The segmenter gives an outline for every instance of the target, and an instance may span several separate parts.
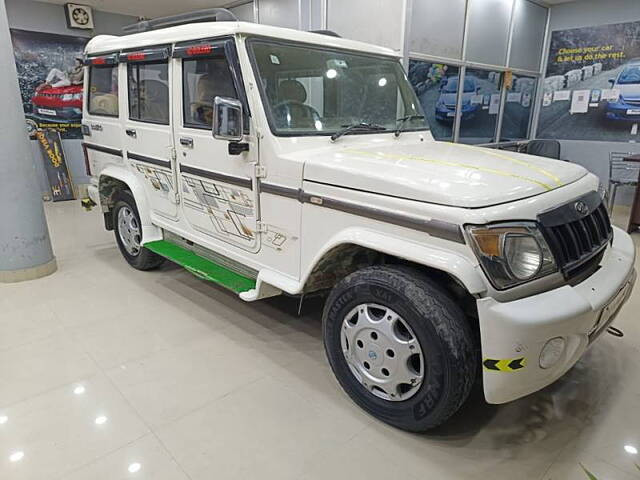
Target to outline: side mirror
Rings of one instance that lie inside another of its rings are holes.
[[[236,99],[225,97],[216,96],[214,100],[213,113],[213,122],[212,133],[214,138],[224,140],[235,142],[241,141],[243,137],[243,110],[241,102]]]
[[[613,87],[615,83],[615,79],[613,78],[609,79],[608,81],[611,86],[612,87]]]

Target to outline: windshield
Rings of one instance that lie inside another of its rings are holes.
[[[421,106],[398,61],[391,58],[309,46],[276,43],[260,40],[253,40],[249,43],[256,70],[256,75],[261,81],[263,100],[272,129],[277,135],[330,135],[348,126],[363,123],[375,126],[371,131],[395,131],[401,118],[411,115],[422,115]],[[427,130],[424,118],[416,117],[406,121],[403,130]],[[366,129],[353,129],[349,134],[364,134]]]
[[[619,84],[636,84],[640,83],[640,67],[634,66],[635,67],[630,67],[624,70],[620,75],[617,82]]]
[[[443,89],[443,93],[457,93],[458,85],[458,77],[454,77],[449,79],[446,85]],[[464,93],[469,93],[475,91],[475,82],[473,78],[465,78],[464,87]]]

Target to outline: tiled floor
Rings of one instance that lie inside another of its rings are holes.
[[[615,324],[627,333],[621,340],[605,335],[563,379],[541,392],[504,406],[488,406],[477,391],[459,414],[439,430],[423,435],[406,434],[371,419],[342,393],[326,364],[321,342],[319,303],[308,303],[299,318],[294,300],[280,297],[250,305],[170,264],[158,272],[144,273],[133,270],[121,258],[111,234],[103,231],[99,213],[84,213],[76,203],[47,205],[48,218],[60,269],[54,276],[22,284],[0,285],[0,480],[92,479],[310,479],[542,479],[546,480],[589,479],[581,464],[599,479],[640,479],[640,419],[640,324],[640,286]]]

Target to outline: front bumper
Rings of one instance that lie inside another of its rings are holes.
[[[591,343],[613,320],[617,312],[599,324],[596,333],[592,332],[603,310],[614,300],[616,305],[625,303],[631,293],[636,277],[634,266],[635,256],[635,247],[629,235],[615,226],[613,243],[604,254],[598,270],[588,278],[575,286],[566,285],[556,289],[510,302],[501,303],[492,298],[484,298],[477,301],[480,326],[483,361],[483,377],[485,398],[490,403],[504,403],[537,391],[557,380],[576,363]],[[567,345],[559,361],[549,369],[542,369],[539,365],[540,354],[547,341],[556,337],[563,337]],[[490,369],[486,366],[494,367],[494,360],[499,362],[500,370]]]

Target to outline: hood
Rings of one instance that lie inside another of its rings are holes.
[[[504,203],[537,195],[576,181],[588,173],[583,167],[571,163],[534,156],[451,143],[427,141],[416,144],[402,144],[398,140],[374,146],[359,144],[340,146],[336,145],[311,154],[307,151],[304,155],[305,162],[304,179],[309,181],[397,197],[457,207],[475,208]]]
[[[443,104],[448,105],[456,105],[457,95],[456,93],[441,93],[440,98],[440,100]]]
[[[621,97],[628,99],[638,99],[640,96],[640,84],[618,84],[614,87],[619,89]]]

